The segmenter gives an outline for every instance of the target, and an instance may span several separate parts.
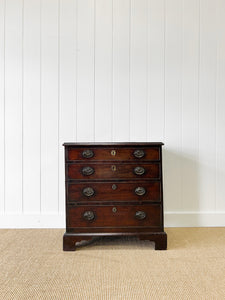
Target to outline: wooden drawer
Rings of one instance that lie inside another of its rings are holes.
[[[119,205],[115,206],[111,205],[103,206],[94,206],[85,205],[73,207],[68,207],[67,212],[67,227],[71,228],[76,227],[88,227],[86,228],[95,227],[125,227],[129,226],[134,227],[139,227],[143,226],[152,227],[160,227],[161,223],[161,205],[155,204],[148,204],[144,205]]]
[[[96,179],[102,179],[106,180],[115,179],[133,179],[131,178],[140,179],[158,179],[161,177],[160,170],[160,163],[144,163],[140,164],[136,163],[134,164],[128,163],[124,164],[112,163],[96,164],[92,163],[88,164],[75,163],[73,164],[71,163],[66,165],[67,169],[66,168],[67,173],[66,176],[68,180],[75,179],[85,180]]]
[[[161,198],[160,182],[158,181],[153,182],[145,181],[137,182],[133,181],[125,182],[93,182],[89,181],[88,183],[81,183],[73,182],[67,183],[67,196],[68,202],[73,203],[73,202],[102,201],[151,201],[160,202]]]
[[[117,147],[103,148],[82,148],[70,147],[67,149],[67,153],[66,157],[67,161],[86,160],[84,161],[108,160],[117,161],[132,160],[137,161],[141,160],[148,161],[146,160],[152,161],[156,161],[160,160],[160,147],[142,148],[144,147],[136,148],[121,148]]]

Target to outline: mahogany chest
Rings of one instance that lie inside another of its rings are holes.
[[[163,143],[64,143],[65,149],[65,176],[66,198],[66,231],[63,237],[63,251],[70,251],[76,249],[76,242],[91,239],[96,236],[136,236],[140,239],[155,241],[155,249],[164,251],[167,247],[167,236],[164,231],[163,218],[163,194],[162,171],[162,147]]]

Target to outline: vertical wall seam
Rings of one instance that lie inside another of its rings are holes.
[[[219,40],[218,33],[216,36],[216,48],[215,67],[215,204],[214,208],[216,212],[217,208],[217,178],[218,180],[217,171],[218,165],[217,148],[217,130],[218,126],[217,121],[217,117],[218,99],[217,95],[218,79],[218,38]],[[217,0],[215,4],[216,6],[216,32],[217,32],[218,24],[218,2]]]
[[[164,142],[165,142],[166,136],[166,0],[164,0],[163,4],[164,16],[164,35],[163,40],[164,38],[163,44],[164,42],[163,55],[163,65],[164,71],[163,69],[164,76],[163,74],[164,80],[164,88],[163,86],[164,92],[164,102],[163,104],[164,108],[163,112],[164,116],[163,135]]]
[[[96,110],[95,98],[96,94],[95,87],[96,84],[95,83],[96,69],[95,71],[96,63],[96,54],[95,56],[96,52],[96,41],[95,43],[96,37],[96,0],[94,0],[94,28],[93,45],[93,78],[93,109],[93,134],[94,142],[96,138],[95,127],[95,108]]]
[[[76,16],[75,25],[76,26],[75,33],[76,36],[75,37],[75,71],[75,98],[76,98],[75,102],[76,115],[75,113],[76,121],[76,132],[75,137],[76,135],[76,142],[78,139],[78,114],[77,110],[78,106],[77,91],[77,86],[78,78],[77,80],[78,74],[78,0],[76,1],[75,10],[76,10],[75,15]]]
[[[112,53],[111,54],[111,140],[114,141],[114,126],[113,128],[114,122],[114,9],[113,0],[111,0],[112,16],[112,37],[111,44],[112,42],[111,49]]]
[[[165,147],[167,147],[166,142],[166,0],[163,0],[163,16],[164,22],[163,27],[164,25],[163,35],[164,33],[163,40],[163,45],[164,43],[163,52],[163,90],[163,112],[164,116],[163,133],[163,142],[165,143]],[[163,178],[167,177],[166,176],[165,168],[164,167],[164,163],[162,169],[163,174]],[[164,184],[163,185],[163,189],[165,192],[166,184],[166,180],[163,180]],[[166,148],[162,147],[162,154],[166,154],[165,149]],[[164,198],[165,200],[165,195]],[[165,206],[164,209],[165,211]]]
[[[21,135],[21,148],[22,146],[21,152],[22,150],[21,157],[21,164],[22,168],[21,173],[21,195],[22,199],[21,208],[21,212],[24,213],[24,198],[23,200],[24,192],[24,119],[23,121],[24,117],[24,0],[22,0],[22,40],[21,51],[22,49],[21,58],[21,82],[21,107],[22,105],[21,112],[21,116],[22,120],[21,123],[22,130]]]
[[[3,12],[4,18],[3,23],[4,29],[3,44],[4,42],[3,49],[3,59],[4,63],[3,70],[3,74],[4,78],[3,79],[3,89],[4,87],[3,96],[3,114],[4,118],[3,122],[4,126],[3,131],[3,144],[4,142],[3,149],[3,153],[4,157],[3,161],[4,165],[3,168],[4,168],[3,172],[4,180],[3,186],[4,190],[3,195],[4,196],[3,203],[3,209],[5,214],[6,204],[6,198],[5,200],[6,194],[5,190],[6,188],[5,178],[6,172],[5,154],[6,152],[6,136],[5,115],[5,104],[6,96],[5,89],[6,91],[5,76],[6,73],[5,68],[5,60],[6,36],[6,0],[4,0],[4,14]]]
[[[180,150],[181,156],[182,157],[183,153],[183,110],[183,50],[184,44],[183,46],[184,39],[183,41],[184,35],[184,0],[182,0],[181,9],[181,60],[180,58],[181,63],[180,70],[180,81],[181,79],[180,86],[180,96],[181,100],[180,111],[181,127],[180,134]],[[183,184],[184,183],[183,176],[184,168],[182,158],[181,158],[180,161],[181,188],[181,195],[180,199],[181,203],[181,210],[183,210],[183,189],[184,191]]]
[[[199,168],[200,160],[200,64],[201,44],[201,0],[198,1],[199,11],[199,27],[198,29],[199,33],[198,50],[198,92],[197,90],[198,96],[198,132],[197,137],[198,135],[197,152],[197,160],[198,166]]]
[[[40,0],[40,50],[39,48],[40,54],[40,92],[40,120],[39,118],[40,126],[40,202],[39,207],[40,213],[41,215],[42,207],[42,0]]]
[[[128,108],[129,114],[129,142],[131,139],[131,1],[133,0],[129,0],[129,55],[128,53],[129,57],[129,92],[128,90],[129,97],[128,95],[129,99],[129,110]]]
[[[58,159],[58,174],[57,178],[58,184],[58,209],[57,209],[59,214],[59,211],[59,175],[59,148],[60,130],[60,95],[61,91],[60,86],[60,61],[61,63],[60,56],[61,52],[60,43],[60,9],[61,5],[60,0],[58,0],[58,113],[58,133],[58,147],[57,151]]]
[[[149,2],[150,1],[146,0],[146,25],[147,23],[146,30],[146,61],[147,59],[146,66],[146,141],[149,141],[149,124],[148,120],[150,119],[149,114],[149,83],[148,85],[149,81]]]

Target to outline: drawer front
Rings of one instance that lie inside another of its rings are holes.
[[[67,164],[67,179],[79,179],[83,180],[98,179],[104,179],[108,180],[113,179],[133,179],[131,178],[140,179],[160,179],[160,163],[153,163],[149,164],[145,163],[139,164],[115,164],[111,163],[97,164],[89,163],[91,164],[82,164],[78,163],[76,164]]]
[[[148,182],[144,181],[132,182],[90,182],[86,183],[67,183],[67,196],[68,202],[72,202],[103,201],[154,201],[156,202],[161,200],[160,182]]]
[[[111,148],[113,147],[107,148],[79,148],[67,147],[67,161],[82,160],[88,161],[105,160],[121,161],[126,160],[135,160],[137,161],[142,160],[146,160],[155,161],[160,160],[160,147],[140,148]]]
[[[144,226],[149,227],[160,227],[161,223],[161,205],[156,204],[144,205],[119,205],[115,206],[111,205],[107,206],[82,206],[72,207],[68,208],[67,223],[67,227],[73,228],[74,227],[88,227],[86,228],[95,227],[125,227],[129,226],[134,227],[140,227]]]

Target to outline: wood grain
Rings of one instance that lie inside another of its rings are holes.
[[[87,227],[87,233],[89,227],[124,227],[128,226],[137,227],[141,227],[145,226],[150,227],[160,227],[161,221],[161,206],[159,205],[127,205],[113,206],[109,205],[105,206],[94,206],[88,205],[86,206],[79,206],[75,208],[68,208],[68,227]],[[83,217],[83,213],[87,211],[93,211],[96,218],[92,221],[86,221]],[[142,211],[146,212],[146,218],[142,220],[135,219],[135,213],[138,211]],[[114,214],[112,211],[114,206],[117,210]]]
[[[113,178],[122,179],[130,179],[134,178],[139,180],[142,179],[159,179],[161,175],[160,174],[160,165],[157,163],[153,164],[153,163],[149,164],[145,163],[128,163],[124,164],[114,163],[107,163],[101,164],[94,163],[84,164],[76,163],[72,164],[72,163],[66,166],[67,171],[66,175],[67,175],[69,180],[74,179],[90,180],[91,179],[99,179],[103,178],[109,180]],[[91,167],[95,172],[91,175],[86,176],[82,174],[82,170],[86,167]],[[142,175],[136,175],[133,170],[137,167],[142,167],[145,169],[145,173]],[[116,170],[114,171],[111,169],[115,166]]]
[[[137,148],[127,148],[129,149],[123,148],[118,148],[116,145],[115,147],[103,148],[100,149],[96,148],[92,148],[93,153],[93,157],[89,158],[84,158],[82,155],[83,151],[87,150],[87,148],[82,148],[69,147],[67,151],[67,155],[68,161],[83,160],[87,161],[85,162],[100,160],[104,160],[121,161],[125,160],[140,161],[140,158],[136,158],[134,155],[135,150],[139,150],[138,145]],[[143,160],[156,161],[160,160],[160,157],[159,148],[155,147],[153,147],[150,149],[141,147],[140,149],[144,151],[144,155],[141,159],[143,162]],[[112,154],[112,151],[115,151],[115,153]]]
[[[89,202],[104,201],[141,201],[139,202],[146,201],[160,201],[161,197],[160,182],[156,181],[156,182],[141,181],[137,182],[133,181],[125,182],[119,182],[115,181],[107,182],[93,182],[89,181],[88,183],[80,183],[75,182],[71,183],[67,182],[67,191],[68,199],[67,197],[69,203],[80,202],[86,202],[91,201]],[[94,192],[93,196],[88,197],[83,194],[83,189],[88,187],[93,188]],[[145,194],[140,196],[134,193],[137,187],[142,187],[146,190]]]

